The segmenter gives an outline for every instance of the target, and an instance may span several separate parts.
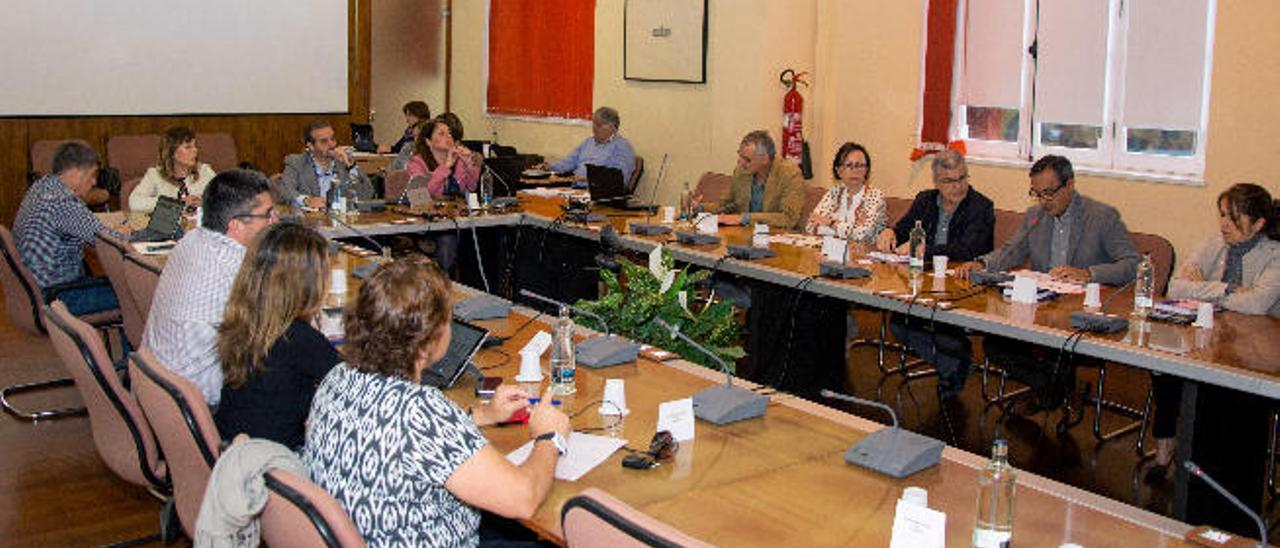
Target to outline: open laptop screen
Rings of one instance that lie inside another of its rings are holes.
[[[465,371],[468,363],[481,346],[488,333],[485,329],[463,321],[455,319],[452,323],[450,344],[444,356],[422,372],[421,379],[422,384],[443,388],[447,388],[453,386]]]

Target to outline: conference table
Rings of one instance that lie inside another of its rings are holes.
[[[765,418],[724,427],[698,423],[698,441],[683,448],[675,464],[644,472],[620,469],[617,455],[575,485],[561,482],[530,525],[557,539],[559,506],[588,484],[601,487],[637,507],[706,540],[734,545],[723,535],[736,532],[751,543],[780,537],[802,544],[856,544],[886,541],[895,502],[904,485],[919,485],[929,489],[931,506],[949,512],[948,539],[964,544],[972,524],[977,469],[987,459],[947,447],[943,465],[899,482],[845,465],[840,454],[877,424],[793,396],[777,393]],[[773,244],[777,257],[755,261],[724,259],[725,243],[747,243],[752,235],[745,228],[721,227],[722,245],[688,246],[670,241],[670,236],[638,236],[625,233],[635,215],[611,211],[605,221],[623,233],[623,247],[641,253],[664,244],[680,262],[789,287],[804,283],[804,291],[847,302],[1053,347],[1059,346],[1071,336],[1067,315],[1081,307],[1080,296],[1066,296],[1034,306],[1009,303],[994,290],[977,287],[964,280],[923,276],[917,298],[911,299],[911,280],[903,266],[870,262],[873,276],[848,282],[817,278],[818,251],[814,248]],[[1136,321],[1126,333],[1086,336],[1074,347],[1077,353],[1188,379],[1180,439],[1180,454],[1199,456],[1210,448],[1195,447],[1197,401],[1197,390],[1220,389],[1270,402],[1280,396],[1280,353],[1272,337],[1280,323],[1270,318],[1221,313],[1213,330]],[[1048,543],[1113,544],[1117,533],[1131,531],[1135,544],[1152,545],[1182,536],[1188,526],[1030,474],[1021,476],[1015,531],[1020,543],[1028,533]],[[347,217],[346,225],[313,215],[307,220],[328,237],[359,241],[352,227],[367,237],[471,228],[534,227],[593,242],[602,226],[565,223],[558,199],[526,196],[521,211],[472,214],[446,204],[441,217],[399,208]],[[652,433],[657,402],[688,396],[717,377],[703,368],[683,363],[656,364],[644,361],[596,372],[580,368],[579,393],[568,406],[597,399],[605,376],[627,378],[628,403],[636,412],[626,418],[621,434],[634,448],[645,444]],[[514,449],[525,438],[517,429],[491,429],[488,433],[499,448]],[[514,376],[514,363],[493,363],[492,352],[483,352],[478,359],[489,375]],[[574,419],[575,427],[593,427],[600,417],[591,409]],[[1179,511],[1186,512],[1188,483],[1185,473],[1178,478]],[[1117,529],[1083,525],[1095,519],[1117,521]],[[1127,313],[1123,294],[1109,311]],[[512,339],[511,356],[532,329]],[[850,512],[850,520],[833,519],[833,510]],[[469,387],[450,393],[466,403]],[[500,334],[510,323],[485,326]],[[761,519],[742,519],[758,511]],[[1090,541],[1089,534],[1107,533]],[[645,481],[660,475],[665,481]]]

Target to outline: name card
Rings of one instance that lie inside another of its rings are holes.
[[[828,235],[823,238],[821,250],[822,255],[827,261],[843,262],[846,254],[847,245],[847,241],[843,239]]]

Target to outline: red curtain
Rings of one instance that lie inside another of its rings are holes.
[[[490,7],[487,111],[493,113],[590,119],[592,110],[592,88],[594,72],[594,32],[595,0],[490,0]]]
[[[945,145],[948,141],[948,130],[951,119],[951,103],[957,9],[957,0],[931,0],[928,5],[925,62],[925,78],[923,94],[923,114],[920,139],[922,144],[932,143]]]

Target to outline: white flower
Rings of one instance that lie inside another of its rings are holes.
[[[678,293],[678,300],[681,307],[687,312],[688,312],[687,291],[682,291]]]

